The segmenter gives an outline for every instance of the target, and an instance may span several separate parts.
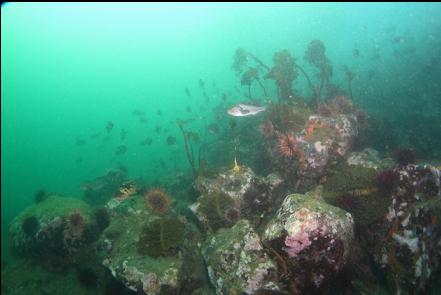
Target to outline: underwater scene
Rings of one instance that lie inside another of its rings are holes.
[[[10,295],[25,294],[265,295],[329,294],[334,295],[441,294],[441,3],[3,3],[1,7],[1,293]]]

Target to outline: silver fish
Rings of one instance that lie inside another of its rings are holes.
[[[261,112],[266,110],[266,106],[258,107],[260,106],[247,105],[243,104],[239,104],[228,110],[228,114],[232,116],[240,117],[243,116],[250,116],[255,115]]]

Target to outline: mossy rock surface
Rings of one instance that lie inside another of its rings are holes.
[[[176,214],[172,210],[163,216],[154,214],[147,205],[143,197],[137,195],[125,200],[111,211],[112,219],[110,225],[105,229],[98,242],[98,246],[103,263],[110,271],[114,277],[120,281],[127,287],[138,292],[144,292],[143,288],[149,289],[152,294],[173,294],[182,287],[182,282],[186,277],[184,273],[185,253],[181,256],[180,251],[186,252],[188,248],[197,248],[196,243],[201,240],[195,231],[195,227]],[[147,238],[152,243],[146,246],[147,251],[140,251],[140,240]],[[161,229],[161,222],[163,228],[168,228],[168,232]],[[157,285],[148,285],[149,280]]]
[[[259,236],[255,231],[248,220],[242,219],[236,223],[233,227],[221,229],[205,241],[202,248],[202,253],[207,265],[209,277],[216,290],[216,294],[232,294],[234,291],[237,294],[254,294],[258,289],[278,290],[275,279],[275,275],[277,267],[275,262],[271,260],[264,250]]]
[[[185,226],[177,217],[166,217],[157,219],[150,223],[145,225],[139,238],[138,249],[139,253],[154,257],[163,256],[172,256],[176,253],[183,241],[183,237]]]
[[[89,205],[80,199],[69,197],[64,197],[57,195],[51,195],[43,201],[32,205],[20,213],[11,223],[9,230],[12,241],[17,247],[30,240],[23,231],[23,224],[25,220],[31,217],[35,217],[37,220],[40,226],[48,223],[58,217],[61,218],[66,217],[73,212],[77,212],[81,214],[85,220],[86,223],[91,221],[93,210]]]
[[[2,294],[9,295],[49,294],[54,294],[75,295],[79,294],[90,295],[99,295],[103,294],[103,290],[100,288],[87,288],[79,282],[76,271],[72,268],[65,273],[58,273],[50,272],[38,263],[36,263],[28,259],[19,259],[17,260],[13,260],[3,269],[1,274]]]
[[[199,198],[200,207],[199,205],[198,212],[203,216],[206,221],[210,231],[214,232],[220,228],[225,227],[231,226],[233,224],[226,217],[228,209],[234,208],[235,204],[233,199],[229,196],[221,192],[215,192],[203,195]]]
[[[358,165],[352,165],[340,164],[332,171],[332,175],[328,177],[328,178],[323,187],[324,191],[324,196],[330,196],[338,194],[357,194],[356,190],[370,189],[372,190],[376,188],[376,180],[377,174],[376,170],[372,168],[368,168]]]
[[[356,224],[364,227],[377,222],[382,219],[387,211],[387,207],[389,202],[388,198],[381,193],[377,187],[377,171],[373,168],[364,167],[360,165],[352,165],[340,164],[333,172],[333,173],[327,180],[323,187],[323,196],[326,202],[343,209],[353,214]]]

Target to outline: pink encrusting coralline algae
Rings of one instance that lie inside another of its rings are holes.
[[[287,254],[291,257],[296,257],[300,252],[311,244],[311,242],[308,235],[304,230],[300,230],[294,237],[289,236],[286,236],[285,241],[285,245],[288,247],[284,247],[283,250],[287,252]]]

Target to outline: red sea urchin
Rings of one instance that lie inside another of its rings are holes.
[[[290,159],[295,155],[297,154],[298,148],[298,142],[294,136],[290,134],[280,134],[282,135],[278,135],[278,149],[280,153],[281,154],[285,157]]]
[[[155,213],[159,214],[163,214],[167,212],[168,211],[171,204],[171,199],[169,195],[160,189],[152,189],[144,193],[144,196],[148,205],[152,210]]]

